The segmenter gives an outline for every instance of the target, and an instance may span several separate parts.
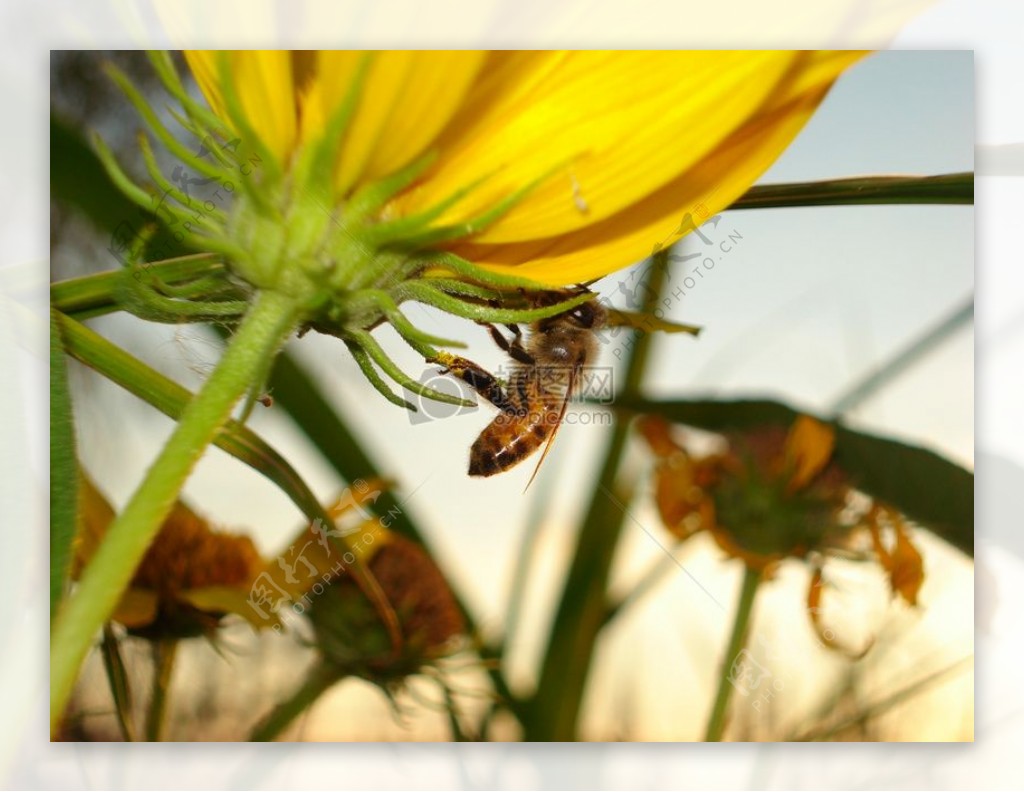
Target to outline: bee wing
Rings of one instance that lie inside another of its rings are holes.
[[[556,435],[561,425],[564,418],[575,387],[576,377],[582,365],[578,362],[572,369],[570,373],[565,396],[562,403],[556,424],[551,434],[548,438],[541,456],[524,490],[524,494],[536,477],[552,446]]]

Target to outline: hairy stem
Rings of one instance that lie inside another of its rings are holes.
[[[200,392],[186,408],[176,428],[127,505],[112,525],[93,559],[85,570],[74,595],[65,601],[56,618],[51,636],[51,674],[50,707],[51,729],[55,727],[69,699],[77,673],[100,627],[113,611],[131,579],[133,573],[173,505],[180,490],[198,459],[230,416],[232,407],[251,385],[254,376],[264,369],[266,359],[276,353],[301,320],[300,306],[293,298],[274,292],[262,292],[232,338],[223,357]]]

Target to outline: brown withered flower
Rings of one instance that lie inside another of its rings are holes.
[[[360,676],[383,685],[400,680],[453,650],[455,638],[465,631],[465,621],[441,571],[419,545],[394,533],[387,533],[380,541],[377,549],[366,564],[398,618],[402,641],[397,651],[377,609],[347,573],[335,578],[320,595],[313,599],[307,612],[316,632],[316,642],[326,661],[345,673]]]
[[[701,530],[707,531],[722,550],[768,578],[785,558],[805,560],[813,567],[806,605],[813,625],[824,645],[843,650],[821,621],[821,603],[824,590],[822,567],[828,556],[847,555],[849,548],[868,536],[872,555],[887,574],[892,593],[914,606],[925,575],[921,555],[911,540],[908,527],[900,512],[877,500],[859,511],[851,508],[852,487],[844,471],[833,460],[835,429],[808,416],[799,416],[790,428],[770,426],[727,437],[728,449],[722,453],[696,458],[672,438],[672,425],[657,415],[642,416],[637,426],[655,455],[654,498],[665,528],[682,540]]]
[[[191,637],[212,632],[227,614],[238,614],[257,627],[267,626],[256,621],[248,601],[251,584],[264,568],[264,563],[249,536],[219,531],[179,500],[164,522],[153,544],[149,547],[111,619],[127,627],[131,634],[154,639]],[[84,476],[80,488],[79,525],[76,537],[72,576],[77,578],[97,549],[114,515],[113,509],[91,481]]]

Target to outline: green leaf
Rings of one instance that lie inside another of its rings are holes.
[[[132,696],[126,667],[120,651],[119,642],[110,623],[104,624],[101,652],[117,715],[119,725],[125,740],[131,742],[136,740],[134,724]]]
[[[671,334],[682,333],[698,336],[703,328],[699,326],[678,323],[658,318],[652,314],[609,308],[605,310],[608,315],[608,325],[614,327],[628,327],[647,332],[662,332]]]
[[[833,458],[851,477],[855,487],[890,504],[970,556],[974,554],[974,474],[926,448],[852,429],[837,421],[811,416],[836,427],[836,444]],[[634,399],[622,401],[619,406],[634,412],[659,414],[670,421],[722,433],[746,430],[765,425],[790,426],[799,414],[809,414],[782,403],[768,400],[741,400],[737,401],[695,400],[659,401]]]
[[[731,205],[728,209],[743,209],[810,206],[901,204],[956,204],[971,205],[974,201],[974,174],[969,172],[928,176],[868,176],[795,183],[767,184],[753,187]]]
[[[974,553],[974,474],[925,448],[853,430],[838,424],[834,458],[841,467],[853,474],[855,483],[858,488],[895,506],[912,519],[924,525],[971,557]]]
[[[50,562],[50,615],[52,619],[64,595],[71,566],[72,548],[76,528],[78,471],[72,408],[64,346],[56,312],[51,311],[50,326]]]

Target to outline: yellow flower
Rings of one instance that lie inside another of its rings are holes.
[[[112,617],[134,634],[154,638],[179,638],[208,633],[217,627],[224,616],[233,613],[241,616],[257,627],[263,626],[256,620],[247,599],[252,581],[263,571],[264,563],[249,537],[216,531],[182,502],[178,501],[150,546]],[[113,510],[91,481],[83,476],[80,488],[79,521],[72,574],[76,578],[95,553],[114,517]]]
[[[433,151],[435,160],[382,208],[380,219],[429,218],[431,229],[449,229],[431,243],[478,265],[556,286],[588,281],[643,259],[657,245],[668,245],[739,197],[773,162],[801,129],[835,80],[863,52],[717,51],[380,52],[376,53],[257,51],[222,53],[194,51],[185,56],[212,108],[243,137],[253,130],[285,171],[301,162],[301,152],[341,118],[348,126],[329,163],[335,207]],[[237,96],[238,112],[232,113],[228,97]]]
[[[477,322],[521,323],[554,316],[594,297],[587,291],[562,289],[539,300],[551,288],[584,283],[639,261],[671,244],[732,203],[767,169],[805,123],[840,73],[865,53],[857,51],[495,52],[192,51],[185,56],[210,107],[188,93],[167,53],[150,56],[162,82],[181,107],[175,118],[197,139],[191,148],[170,131],[124,73],[109,69],[156,136],[180,162],[169,177],[162,173],[146,136],[140,139],[152,187],[134,185],[100,139],[96,151],[112,179],[130,200],[158,216],[178,244],[223,260],[224,269],[210,276],[203,258],[197,271],[169,287],[141,258],[149,243],[126,242],[125,287],[135,314],[164,321],[239,321],[259,296],[269,293],[299,333],[312,329],[342,338],[369,382],[392,403],[416,409],[392,390],[384,377],[420,397],[467,406],[469,402],[421,383],[398,367],[372,333],[386,322],[427,362],[437,362],[446,348],[465,344],[419,330],[401,311],[410,300]]]
[[[869,536],[875,559],[887,574],[892,592],[914,606],[924,578],[922,557],[912,542],[902,515],[877,499],[866,511],[853,517],[847,516],[851,488],[843,471],[833,462],[834,428],[807,416],[799,416],[788,432],[780,427],[765,427],[730,439],[728,452],[695,460],[671,437],[671,425],[659,416],[643,416],[637,425],[657,459],[655,471],[655,501],[666,528],[683,540],[699,530],[707,530],[722,550],[769,577],[786,557],[812,562],[812,576],[807,598],[808,613],[824,644],[842,650],[821,621],[821,601],[824,589],[820,559],[845,551],[857,537]],[[882,534],[888,530],[893,535],[892,548],[887,547]]]

